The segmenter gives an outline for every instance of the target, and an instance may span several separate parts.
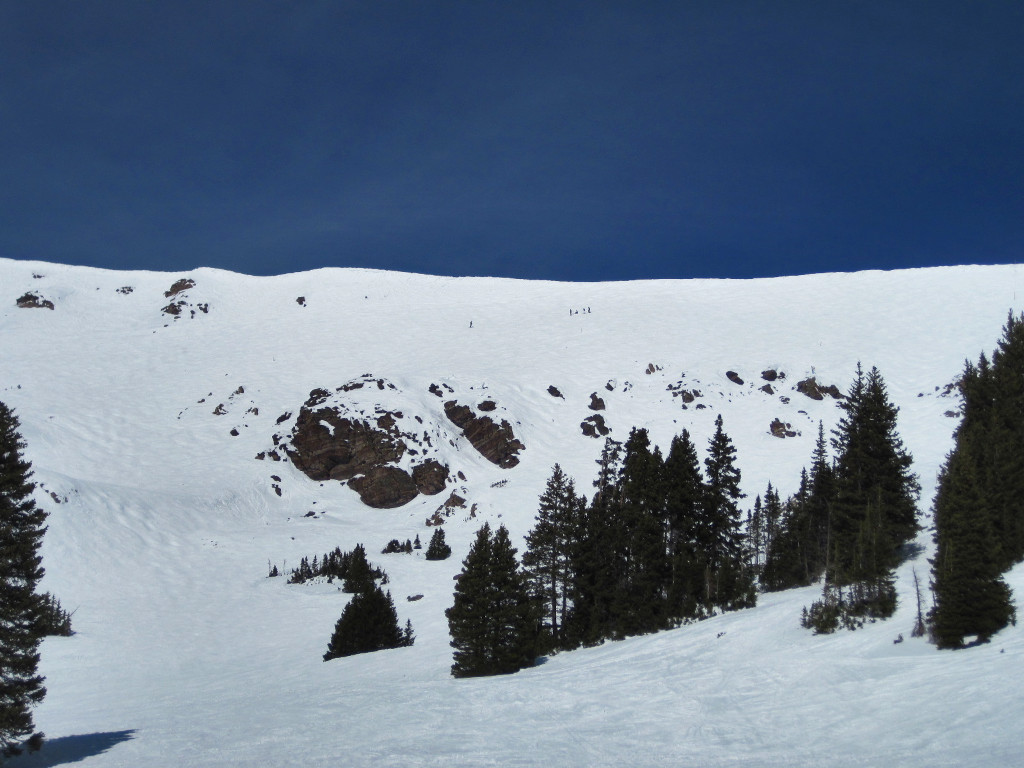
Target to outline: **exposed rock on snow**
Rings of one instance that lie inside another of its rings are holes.
[[[584,419],[580,426],[584,435],[596,438],[608,435],[611,430],[605,423],[604,416],[598,413]]]
[[[799,436],[799,432],[792,429],[792,425],[788,423],[785,423],[776,417],[771,423],[769,430],[772,435],[778,438],[795,437]]]
[[[195,287],[196,284],[194,280],[187,278],[182,278],[172,284],[172,285],[164,294],[165,298],[170,298],[179,294],[191,288]]]
[[[812,376],[797,383],[796,390],[801,393],[814,400],[823,400],[825,395],[827,395],[835,399],[843,399],[843,395],[835,385],[830,385],[824,386],[817,383],[815,377]]]
[[[418,496],[418,490],[412,477],[401,468],[392,466],[373,466],[363,475],[352,478],[348,485],[359,494],[361,500],[368,506],[378,509],[388,509],[402,506]]]
[[[44,308],[54,310],[55,307],[52,301],[43,298],[37,294],[31,292],[27,292],[15,301],[19,308]]]
[[[496,422],[489,417],[475,414],[470,407],[458,404],[454,399],[444,404],[445,413],[449,420],[462,429],[464,435],[478,452],[494,464],[506,469],[516,466],[519,462],[518,453],[526,447],[514,434],[511,426],[507,420]]]
[[[407,420],[404,410],[385,408],[375,401],[370,406],[356,401],[363,392],[400,391],[392,382],[367,375],[343,385],[333,394],[322,388],[314,389],[299,411],[289,437],[282,441],[279,435],[274,436],[275,446],[279,443],[294,465],[310,479],[321,482],[327,480],[348,481],[364,503],[375,508],[390,508],[403,505],[420,494],[435,495],[447,486],[450,470],[445,464],[429,454],[434,450],[428,431],[418,431],[424,420],[420,415]],[[415,421],[416,432],[402,427]],[[287,421],[287,414],[277,421]]]

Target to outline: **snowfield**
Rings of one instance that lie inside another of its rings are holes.
[[[947,390],[967,359],[992,352],[1008,312],[1024,309],[1024,266],[979,266],[738,281],[706,280],[579,284],[435,277],[342,268],[264,278],[203,269],[185,273],[120,272],[0,259],[0,399],[16,410],[48,518],[42,586],[74,612],[75,637],[46,639],[41,655],[49,693],[34,718],[49,739],[43,752],[10,760],[10,766],[558,766],[1022,766],[1024,627],[1011,627],[980,648],[945,653],[910,635],[915,614],[913,570],[927,583],[934,476],[951,445],[959,400]],[[760,596],[758,607],[674,630],[558,655],[510,677],[454,680],[444,612],[470,541],[482,521],[506,524],[520,547],[555,461],[589,491],[602,441],[581,434],[592,392],[604,399],[612,438],[624,440],[632,426],[646,427],[661,448],[686,427],[702,455],[718,413],[737,449],[748,506],[770,480],[788,496],[810,458],[820,419],[830,429],[841,414],[834,399],[812,400],[793,388],[808,376],[846,391],[858,361],[878,366],[900,411],[899,428],[922,484],[920,554],[900,567],[897,616],[858,631],[818,637],[799,627],[800,610],[818,595],[816,587]],[[370,509],[346,486],[311,481],[288,462],[257,461],[316,387],[332,391],[365,373],[385,379],[396,389],[358,390],[365,407],[400,408],[456,435],[437,450],[455,475],[446,490],[393,509]],[[290,585],[267,577],[268,565],[295,566],[301,557],[361,543],[388,574],[400,621],[413,621],[415,646],[321,662],[332,629],[348,597],[331,584]],[[444,417],[442,401],[427,390],[434,383],[449,386],[460,403],[492,398],[525,446],[517,467],[502,469],[483,458]],[[426,522],[453,490],[468,502],[444,523],[453,558],[429,563],[421,554],[378,554],[390,538],[430,540]],[[28,291],[54,304],[53,310],[15,305]],[[776,417],[800,434],[780,440],[768,432]],[[669,386],[701,392],[685,410]],[[1021,606],[1024,567],[1006,577]],[[164,296],[180,277],[196,284],[173,297]],[[768,394],[761,371],[785,372]],[[161,309],[183,301],[177,318]]]

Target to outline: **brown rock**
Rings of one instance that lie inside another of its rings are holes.
[[[511,468],[519,464],[518,452],[524,449],[525,445],[515,437],[511,426],[506,419],[497,423],[487,416],[477,415],[467,406],[460,405],[455,401],[449,401],[444,404],[445,414],[451,421],[462,429],[465,436],[477,451],[490,461],[503,468]]]
[[[430,459],[425,462],[414,467],[412,473],[413,480],[419,492],[428,495],[434,495],[441,492],[446,486],[449,475],[449,468],[434,459]]]
[[[776,418],[772,422],[770,426],[770,433],[777,438],[796,437],[799,433],[793,430],[790,424],[782,422],[780,419]]]
[[[558,388],[553,385],[550,385],[547,390],[551,396],[564,399],[564,397]]]
[[[55,306],[52,301],[43,298],[36,294],[29,292],[17,299],[16,303],[19,308],[44,308],[54,310]]]
[[[823,400],[825,395],[827,395],[835,399],[843,399],[843,396],[835,385],[821,385],[817,383],[815,377],[810,377],[797,383],[796,390],[810,398],[816,400]]]
[[[171,286],[169,290],[164,293],[165,298],[169,298],[196,286],[194,279],[182,278],[177,281]]]
[[[727,371],[726,376],[729,380],[738,385],[744,385],[744,380],[734,371]]]
[[[391,466],[377,466],[369,469],[365,474],[350,479],[349,486],[358,493],[363,503],[375,509],[387,509],[399,507],[414,499],[419,493],[411,475],[400,468]]]
[[[780,377],[777,371],[773,369],[769,369],[761,372],[762,379],[768,382],[776,381]]]
[[[367,472],[370,468],[397,462],[405,452],[406,446],[403,441],[365,422],[341,417],[333,408],[312,409],[304,405],[298,415],[291,437],[291,444],[287,449],[289,457],[298,469],[312,479],[320,481],[328,479],[345,480]]]
[[[584,420],[580,425],[583,433],[586,436],[597,438],[600,436],[605,436],[609,434],[611,430],[605,423],[604,417],[600,414],[595,414]]]

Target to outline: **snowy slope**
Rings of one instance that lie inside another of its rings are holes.
[[[560,655],[509,678],[453,681],[444,610],[451,602],[453,577],[480,521],[504,522],[518,538],[530,528],[539,494],[556,461],[588,489],[601,443],[580,431],[593,392],[605,399],[604,417],[618,440],[642,425],[663,448],[685,426],[702,449],[720,412],[735,446],[750,500],[770,481],[789,494],[811,453],[819,419],[830,429],[840,413],[832,398],[814,402],[792,388],[808,376],[846,390],[858,360],[880,367],[900,412],[900,429],[922,481],[925,511],[951,437],[957,400],[943,393],[967,359],[993,348],[1008,311],[1024,307],[1024,267],[1006,266],[840,274],[748,281],[653,281],[607,284],[562,284],[333,269],[261,279],[203,268],[187,274],[116,272],[0,259],[0,399],[16,409],[51,521],[44,547],[47,588],[75,612],[76,637],[45,641],[42,660],[49,692],[35,719],[51,740],[44,752],[11,765],[165,766],[668,765],[1024,765],[1019,724],[1024,707],[1016,683],[1024,669],[1024,635],[1011,627],[986,647],[946,654],[908,636],[913,617],[911,569],[926,576],[929,534],[922,534],[923,554],[900,571],[900,611],[892,620],[852,633],[816,638],[798,627],[799,610],[815,597],[813,588],[762,597],[760,607],[665,633]],[[396,387],[362,394],[365,406],[405,410],[442,425],[441,402],[427,387],[447,384],[461,400],[493,399],[526,447],[512,470],[495,467],[457,435],[438,450],[467,479],[448,485],[477,507],[445,522],[455,557],[435,564],[417,555],[375,555],[391,538],[430,538],[425,522],[449,491],[385,511],[366,508],[349,487],[312,482],[288,463],[254,459],[272,446],[278,417],[298,409],[314,388],[334,389],[369,372]],[[361,542],[388,573],[401,620],[413,620],[416,646],[323,663],[320,657],[347,597],[328,585],[289,586],[266,576],[267,566]],[[53,302],[55,309],[16,307],[26,291]],[[786,373],[772,395],[760,390],[767,368]],[[800,435],[780,440],[767,431],[775,417]],[[685,411],[669,386],[702,392]],[[176,297],[164,295],[183,276],[196,284]],[[186,303],[176,319],[160,310],[178,299]],[[1009,576],[1018,595],[1024,594],[1024,570]]]

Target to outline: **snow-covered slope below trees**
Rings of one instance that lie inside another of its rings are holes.
[[[812,399],[795,388],[808,378],[846,390],[858,361],[879,367],[900,413],[899,428],[920,477],[925,526],[937,469],[950,448],[959,400],[947,390],[967,359],[993,348],[1008,311],[1024,307],[1024,266],[972,267],[733,281],[650,281],[608,284],[567,284],[337,270],[259,278],[203,269],[184,274],[117,272],[0,259],[0,399],[16,410],[50,526],[44,545],[45,583],[74,614],[75,637],[45,640],[42,651],[49,692],[35,719],[51,740],[43,753],[11,761],[18,767],[78,762],[86,766],[421,765],[1016,765],[1024,759],[1019,742],[1024,631],[1012,626],[984,647],[945,653],[910,635],[915,610],[912,570],[927,581],[930,532],[921,532],[921,554],[900,568],[897,615],[856,632],[817,638],[799,627],[800,610],[818,595],[814,588],[761,596],[758,607],[666,632],[561,655],[509,677],[454,681],[444,611],[452,601],[452,580],[481,521],[506,524],[521,545],[554,462],[588,489],[602,442],[581,430],[583,419],[600,414],[617,440],[639,425],[663,448],[685,427],[703,452],[718,413],[736,446],[748,503],[772,481],[784,495],[793,491],[813,449],[819,419],[830,430],[840,413],[834,398]],[[452,470],[445,490],[392,509],[371,509],[341,482],[311,480],[289,461],[257,460],[288,435],[310,392],[372,379],[389,383],[350,391],[353,414],[396,413],[431,435],[429,454]],[[325,662],[320,659],[347,598],[331,584],[293,586],[266,577],[268,566],[358,543],[387,571],[401,622],[412,619],[415,646]],[[448,399],[505,420],[524,446],[510,469],[487,460],[445,415]],[[426,523],[453,493],[466,500],[443,517],[453,558],[429,563],[421,554],[378,555],[388,540],[431,536]],[[1020,601],[1024,569],[1007,577]],[[796,436],[771,435],[776,418]]]

